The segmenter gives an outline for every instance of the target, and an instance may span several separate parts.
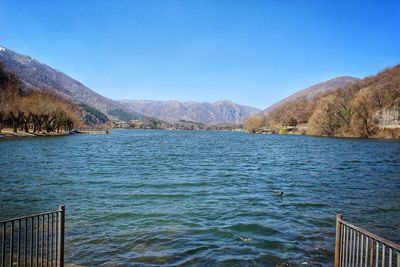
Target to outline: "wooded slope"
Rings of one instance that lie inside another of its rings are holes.
[[[0,63],[0,132],[3,127],[7,127],[12,128],[16,133],[18,129],[25,132],[58,132],[61,130],[67,131],[72,129],[75,125],[81,123],[82,111],[73,103],[69,100],[46,90],[23,90],[23,85],[20,79],[14,74],[5,70],[5,69]]]
[[[267,115],[260,117],[253,117],[246,121],[246,127],[248,131],[257,131],[261,128],[267,128],[273,131],[279,131],[279,128],[296,127],[303,124],[302,132],[312,135],[335,136],[370,137],[383,137],[400,138],[400,64],[396,66],[386,69],[373,76],[368,77],[346,86],[331,92],[319,94],[310,99],[306,97],[301,97],[286,103],[268,112]]]

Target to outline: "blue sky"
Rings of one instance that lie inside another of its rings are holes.
[[[100,1],[73,0],[67,1],[44,1],[0,0],[0,44],[20,53],[26,54],[66,73],[96,91],[113,99],[139,99],[213,101],[229,99],[239,103],[264,108],[300,89],[321,81],[343,75],[362,77],[373,74],[386,67],[400,63],[400,1],[217,1],[168,1]]]

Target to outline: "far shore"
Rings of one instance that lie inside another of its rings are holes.
[[[24,137],[51,136],[58,136],[69,135],[69,132],[60,131],[59,133],[55,132],[45,133],[47,132],[39,132],[33,133],[35,132],[29,132],[19,131],[15,132],[11,129],[2,129],[0,133],[0,138],[11,138]]]
[[[76,132],[72,133],[68,131],[52,132],[46,133],[48,132],[29,132],[19,131],[15,132],[11,129],[2,129],[0,133],[0,139],[5,138],[10,138],[31,137],[38,137],[59,136],[64,136],[74,134],[103,134],[107,133],[105,131],[89,130],[79,130]]]

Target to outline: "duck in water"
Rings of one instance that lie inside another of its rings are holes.
[[[284,195],[284,191],[279,191],[281,192],[273,192],[273,196],[278,196],[282,197]]]

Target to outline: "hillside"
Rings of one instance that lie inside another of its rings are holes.
[[[31,57],[19,54],[7,48],[0,46],[0,60],[8,71],[15,73],[23,83],[25,88],[36,89],[44,89],[52,91],[61,96],[71,100],[87,109],[88,115],[93,120],[104,120],[104,114],[111,118],[123,120],[130,119],[144,119],[143,115],[134,112],[126,109],[119,103],[103,96],[90,89],[78,81],[59,71],[39,62]]]
[[[315,135],[349,136],[360,137],[377,137],[400,138],[400,65],[386,69],[373,76],[368,77],[346,87],[339,91],[329,94],[318,101],[314,110],[308,122],[308,126],[307,133]]]
[[[5,128],[11,128],[15,134],[19,130],[25,133],[33,132],[37,134],[42,133],[60,133],[60,131],[68,132],[75,126],[81,124],[81,119],[84,112],[79,107],[69,100],[52,92],[43,90],[23,90],[23,83],[15,74],[6,70],[0,62],[0,132]]]
[[[263,111],[263,114],[266,114],[279,107],[283,105],[298,99],[302,98],[311,99],[315,97],[320,94],[324,94],[332,92],[347,85],[355,82],[359,80],[358,78],[347,76],[341,76],[314,85],[299,91],[293,94],[274,104]]]
[[[377,137],[400,138],[400,65],[386,69],[373,76],[368,77],[349,84],[336,90],[320,92],[316,94],[311,98],[304,95],[276,106],[268,111],[264,116],[253,117],[247,120],[246,125],[247,130],[254,132],[260,131],[279,132],[291,131],[313,135],[334,136],[371,137]]]
[[[127,109],[147,116],[152,117],[172,123],[177,123],[180,121],[191,121],[204,124],[219,124],[223,123],[234,124],[239,124],[243,122],[243,120],[249,116],[259,113],[259,109],[252,107],[239,105],[230,101],[225,100],[213,103],[203,102],[204,103],[194,102],[164,101],[140,100],[121,100],[120,103]]]

